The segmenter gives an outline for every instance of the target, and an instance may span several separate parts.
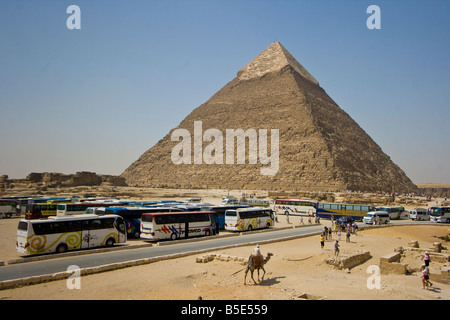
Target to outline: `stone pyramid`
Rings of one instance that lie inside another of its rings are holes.
[[[275,42],[239,71],[237,76],[203,104],[192,111],[181,123],[125,170],[122,175],[129,185],[163,187],[293,190],[347,190],[401,192],[418,190],[406,175],[382,150],[358,124],[329,97],[316,80],[279,42]],[[239,129],[249,136],[242,142],[227,133],[235,132]],[[263,172],[264,168],[273,170],[268,173]]]

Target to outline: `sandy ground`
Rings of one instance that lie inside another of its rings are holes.
[[[433,242],[440,241],[446,248],[450,245],[437,237],[450,234],[450,225],[395,226],[358,231],[358,236],[352,236],[351,243],[346,243],[343,235],[341,242],[341,253],[368,250],[372,257],[363,264],[348,270],[339,270],[325,263],[325,259],[333,256],[333,240],[326,241],[324,249],[321,249],[319,235],[293,240],[263,245],[261,251],[265,255],[269,252],[274,254],[266,266],[267,273],[264,280],[255,285],[248,276],[244,286],[244,266],[235,261],[224,262],[216,260],[206,263],[197,263],[196,258],[204,254],[156,262],[146,265],[81,277],[81,289],[69,290],[65,280],[51,282],[0,291],[0,300],[32,299],[130,299],[195,300],[200,296],[206,300],[286,300],[295,299],[304,293],[317,297],[324,297],[328,299],[391,299],[400,300],[421,299],[430,300],[435,299],[450,300],[450,285],[436,282],[431,290],[423,290],[419,272],[409,275],[381,275],[381,289],[368,289],[367,280],[373,273],[366,273],[369,266],[379,264],[380,257],[390,253],[397,247],[408,247],[409,240],[418,240],[422,248],[430,248]],[[0,241],[4,244],[0,249],[0,261],[21,258],[15,251],[15,243],[17,219],[0,219]],[[217,254],[222,254],[247,258],[253,249],[253,245],[211,252]],[[422,254],[409,252],[404,262],[412,268],[419,268],[422,263]],[[220,196],[211,194],[203,198],[205,202],[220,203]],[[181,193],[178,198],[185,199],[196,194]],[[288,226],[282,216],[278,227]],[[299,217],[292,217],[290,222],[299,223]],[[322,220],[322,224],[328,226],[330,221]]]

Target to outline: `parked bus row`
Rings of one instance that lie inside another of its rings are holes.
[[[363,217],[369,212],[378,211],[383,211],[388,212],[390,219],[399,219],[405,210],[404,207],[399,206],[395,207],[377,207],[373,204],[355,203],[334,203],[295,199],[276,199],[274,202],[274,211],[278,214],[290,215],[311,216],[328,219],[351,218],[356,221],[362,221]]]
[[[20,220],[17,232],[16,250],[21,253],[30,255],[54,252],[61,252],[103,246],[111,246],[118,243],[124,243],[129,235],[136,236],[136,231],[127,220],[135,219],[140,220],[139,233],[140,238],[155,241],[170,239],[182,239],[191,237],[208,236],[214,234],[218,225],[215,218],[220,214],[213,211],[199,211],[193,212],[185,211],[175,208],[98,208],[97,213],[66,216],[52,216],[47,219]],[[253,230],[273,226],[275,222],[272,210],[267,208],[238,208],[225,211],[224,230],[238,231]],[[113,212],[118,214],[109,214]]]

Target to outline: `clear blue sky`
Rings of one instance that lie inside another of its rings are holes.
[[[187,115],[235,77],[238,71],[274,41],[280,41],[293,56],[315,77],[326,91],[380,146],[406,173],[415,183],[450,183],[450,0],[398,0],[394,1],[356,0],[341,1],[301,0],[268,1],[264,0],[149,0],[88,0],[49,0],[43,1],[1,0],[0,8],[0,174],[7,174],[11,178],[23,178],[30,172],[63,172],[92,171],[104,174],[120,174],[136,159],[182,121]],[[66,27],[67,7],[73,3],[81,8],[81,30],[70,30]],[[381,8],[381,30],[368,30],[366,8],[373,3]]]

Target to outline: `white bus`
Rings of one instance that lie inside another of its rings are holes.
[[[212,212],[200,211],[202,212],[172,212],[150,213],[143,213],[142,215],[141,232],[140,237],[144,239],[155,240],[159,240],[170,239],[175,240],[181,238],[185,238],[199,236],[208,236],[212,234],[212,225],[211,216]]]
[[[57,205],[57,209],[56,216],[61,217],[67,216],[74,215],[84,214],[88,208],[102,207],[123,206],[123,204],[119,202],[80,202],[76,203],[61,203]]]
[[[381,211],[385,211],[389,213],[390,219],[400,219],[405,209],[403,206],[395,206],[391,207],[376,207],[376,210]]]
[[[88,214],[66,217],[50,217],[46,220],[20,220],[18,226],[17,235],[16,250],[21,253],[29,255],[55,252],[61,253],[66,251],[103,246],[111,246],[117,243],[122,243],[126,242],[127,236],[126,227],[124,219],[116,215],[110,215],[100,216]]]
[[[276,199],[274,203],[274,210],[276,214],[295,215],[309,216],[313,216],[317,213],[318,202],[310,200],[286,199]]]
[[[21,214],[21,205],[19,201],[11,199],[1,199],[0,202],[0,218],[10,218],[13,216],[20,216]]]
[[[434,206],[436,207],[433,207],[429,208],[430,217],[430,221],[437,222],[446,223],[450,223],[450,207]]]
[[[263,208],[240,208],[242,209],[230,210],[225,211],[225,230],[232,231],[243,231],[248,230],[250,231],[255,229],[268,228],[274,225],[274,221],[275,221],[273,212],[271,209]]]

